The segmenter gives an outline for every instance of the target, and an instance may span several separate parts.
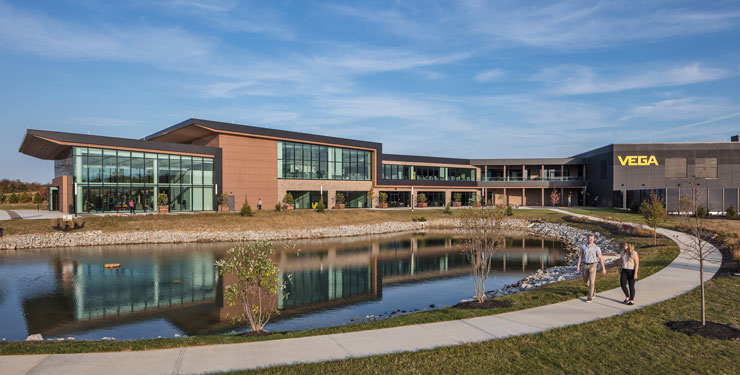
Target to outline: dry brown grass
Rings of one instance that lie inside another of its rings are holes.
[[[121,232],[163,230],[206,231],[234,231],[259,230],[304,229],[349,225],[372,224],[386,222],[410,222],[416,216],[422,215],[428,220],[443,218],[459,218],[467,209],[453,210],[452,214],[445,214],[442,209],[408,210],[375,210],[349,209],[347,210],[330,210],[320,213],[309,210],[281,211],[255,211],[253,217],[243,217],[234,213],[159,214],[128,216],[84,216],[85,225],[82,231],[101,230],[107,232]],[[0,221],[0,227],[5,228],[5,235],[11,235],[53,232],[54,219],[47,220],[22,220]],[[556,220],[562,215],[543,210],[522,210],[516,211],[515,218],[534,219],[549,219]]]

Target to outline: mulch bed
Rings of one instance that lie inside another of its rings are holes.
[[[699,335],[706,338],[725,340],[740,340],[740,328],[725,324],[707,321],[705,326],[703,328],[700,321],[692,320],[685,321],[671,321],[664,323],[667,327],[674,331],[680,332],[689,335]]]
[[[486,299],[483,303],[479,303],[476,301],[464,302],[460,302],[452,307],[458,308],[465,309],[488,309],[497,308],[510,307],[513,305],[507,301],[503,301],[492,299]]]
[[[239,335],[243,337],[263,336],[268,336],[273,334],[272,332],[266,331],[249,331]]]

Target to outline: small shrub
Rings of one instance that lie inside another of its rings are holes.
[[[325,210],[326,208],[324,203],[322,202],[324,201],[318,201],[316,205],[316,212],[322,213],[326,211]]]
[[[635,227],[634,229],[634,233],[636,236],[647,237],[651,237],[654,235],[652,231],[650,230],[645,229],[641,227]]]
[[[453,201],[459,203],[461,202],[462,198],[462,194],[460,193],[455,193],[453,196]]]
[[[8,203],[14,204],[19,202],[19,196],[14,193],[12,193],[9,198],[8,201]]]
[[[629,209],[634,213],[636,214],[640,212],[641,204],[641,202],[637,200],[636,200],[632,202]]]
[[[248,322],[252,331],[257,332],[263,331],[273,313],[278,313],[278,305],[280,292],[284,290],[286,285],[281,276],[278,267],[273,261],[274,245],[267,241],[261,240],[246,245],[241,243],[228,250],[224,258],[216,262],[219,272],[222,276],[231,275],[235,276],[233,283],[225,286],[223,294],[224,302],[230,306],[237,306],[241,313],[230,316],[234,322]]]
[[[275,207],[275,211],[278,212],[280,212],[282,208],[282,205],[280,203],[276,203]]]
[[[450,204],[448,203],[446,203],[443,211],[446,214],[452,214],[452,209],[451,211]]]
[[[7,198],[6,197],[3,193],[1,196],[0,194],[0,203],[5,203]]]
[[[514,215],[513,210],[513,208],[511,206],[507,206],[505,214],[507,215],[505,216],[512,216]]]
[[[380,192],[378,196],[380,205],[381,204],[383,204],[387,203],[388,197],[387,193],[383,192]]]
[[[243,205],[240,211],[240,215],[242,216],[246,216],[250,217],[253,216],[252,210],[250,205],[248,204],[248,200],[246,196],[245,195],[245,200]]]
[[[335,197],[336,204],[344,204],[345,202],[345,198],[344,194],[340,192],[336,192]]]
[[[736,219],[738,215],[738,213],[736,209],[731,205],[726,211],[726,217],[730,219]]]
[[[417,202],[422,203],[426,202],[427,200],[426,194],[422,193],[417,196]]]
[[[708,216],[708,212],[707,209],[702,206],[701,206],[697,209],[696,214],[699,217],[706,217]]]
[[[44,202],[44,200],[40,193],[36,192],[33,198],[33,203],[36,204],[37,204],[37,208],[41,206],[39,205]]]
[[[291,193],[286,193],[283,199],[283,203],[284,203],[288,205],[292,205],[294,203],[294,199]]]
[[[417,216],[419,217],[412,217],[412,221],[415,222],[426,222],[427,220],[426,218],[422,216]]]
[[[168,204],[168,198],[167,194],[163,193],[159,193],[161,194],[158,194],[158,200],[157,198],[158,204],[158,206],[167,206]]]
[[[25,192],[20,195],[20,202],[23,203],[29,203],[32,199],[30,195],[27,193]]]

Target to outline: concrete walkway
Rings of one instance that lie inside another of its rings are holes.
[[[628,306],[621,303],[624,297],[620,288],[599,293],[593,303],[587,304],[583,298],[529,309],[476,318],[347,333],[259,342],[132,352],[13,356],[0,356],[0,369],[3,374],[94,374],[103,373],[107,375],[126,374],[197,374],[259,368],[277,365],[345,359],[406,351],[412,351],[484,341],[512,336],[539,332],[614,316],[681,295],[697,287],[699,283],[698,262],[689,257],[685,251],[692,245],[690,235],[661,228],[659,232],[679,244],[680,255],[669,265],[660,271],[636,283],[638,305]],[[705,264],[704,279],[710,279],[720,268],[721,254],[713,247],[712,262]]]

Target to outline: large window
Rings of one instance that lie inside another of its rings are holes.
[[[371,152],[362,150],[282,141],[278,141],[278,178],[291,179],[364,180],[371,180]]]
[[[665,158],[665,178],[686,178],[687,175],[686,170],[686,158]]]
[[[81,147],[74,147],[74,180],[77,186],[76,197],[77,212],[114,212],[128,209],[128,204],[133,200],[135,209],[141,212],[157,210],[157,194],[162,193],[167,194],[171,211],[190,211],[213,210],[214,191],[213,174],[213,159],[209,157],[197,157]]]
[[[695,165],[695,178],[717,178],[717,158],[696,158]]]
[[[424,180],[447,181],[476,181],[476,169],[472,168],[439,167],[425,166],[397,165],[395,164],[383,164],[382,171],[382,178],[394,180]]]

